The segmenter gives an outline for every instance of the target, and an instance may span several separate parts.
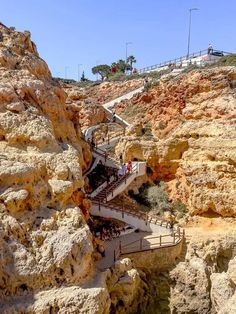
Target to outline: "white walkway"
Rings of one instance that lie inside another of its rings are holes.
[[[115,99],[111,101],[104,104],[103,107],[106,109],[110,109],[123,100],[127,100],[132,98],[135,94],[142,92],[144,88],[144,86],[141,87],[130,92]]]
[[[97,262],[97,266],[99,270],[104,270],[112,266],[117,259],[123,254],[135,252],[141,252],[146,250],[155,249],[159,249],[162,247],[168,246],[179,243],[182,239],[174,238],[171,232],[168,233],[168,235],[163,235],[161,231],[159,233],[137,232],[133,232],[105,242],[105,256],[101,260]]]
[[[127,100],[132,98],[135,94],[142,92],[144,88],[144,86],[141,87],[130,92],[113,100],[102,105],[104,108],[107,114],[108,118],[112,119],[113,114],[111,109],[114,107],[123,100]],[[100,126],[99,124],[89,128],[84,131],[85,139],[87,140],[91,140],[93,131],[99,128]],[[121,125],[125,127],[130,125],[130,124],[119,116],[115,114],[116,120],[116,122],[121,124]]]
[[[99,203],[97,203],[94,198],[91,210],[92,215],[98,216],[106,218],[117,219],[126,223],[134,228],[139,230],[139,232],[134,232],[121,236],[110,241],[105,241],[105,257],[100,260],[97,264],[98,268],[102,270],[106,269],[112,266],[115,260],[119,258],[122,253],[138,252],[158,248],[167,245],[174,245],[183,239],[183,237],[179,229],[171,229],[161,225],[156,219],[149,217],[143,213],[132,212],[127,209],[115,208],[108,204],[101,204],[99,198]],[[146,162],[135,162],[135,171],[132,170],[132,174],[123,182],[117,182],[107,195],[106,200],[110,200],[120,193],[122,193],[135,178],[146,173]],[[139,88],[113,100],[103,105],[109,119],[114,117],[113,112],[110,110],[121,101],[127,99],[131,99],[135,94],[143,91],[144,87]],[[110,147],[115,146],[119,138],[116,138],[110,141],[109,145],[103,145],[100,150],[94,152],[95,161],[91,169],[94,169],[99,160],[105,157],[104,156],[105,151]],[[97,125],[85,130],[85,140],[90,140],[92,137],[93,131],[101,126]],[[115,116],[116,122],[121,124],[124,128],[130,125],[116,114]],[[109,160],[111,166],[117,167],[113,160]],[[103,193],[104,187],[98,187],[102,189],[99,193]]]

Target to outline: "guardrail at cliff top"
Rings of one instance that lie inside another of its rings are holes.
[[[166,61],[150,66],[140,69],[138,71],[139,74],[143,73],[164,67],[172,65],[177,65],[182,63],[180,62],[182,62],[193,59],[199,57],[203,56],[208,55],[208,49],[204,49],[206,50],[201,50],[188,55],[187,57],[187,55]],[[233,53],[223,51],[221,50],[213,50],[209,55],[215,56],[219,56],[218,57],[232,54]]]

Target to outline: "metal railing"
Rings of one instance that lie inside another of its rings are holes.
[[[98,206],[99,211],[101,211],[101,206],[108,208],[112,210],[120,213],[121,214],[121,218],[124,218],[124,214],[126,214],[140,219],[144,220],[146,224],[148,223],[149,219],[148,215],[144,213],[139,211],[135,211],[129,208],[125,208],[124,204],[123,203],[122,207],[116,206],[112,204],[103,203],[100,198],[99,200],[92,200],[93,204],[99,205]]]
[[[116,113],[114,116],[116,120],[116,122],[123,126],[123,127],[127,127],[128,125],[127,121],[126,121],[118,115]],[[113,118],[113,114],[111,110],[105,107],[104,108],[105,112],[106,110],[107,116],[110,120],[111,119]],[[115,107],[115,104],[114,105]]]
[[[114,162],[114,164],[119,165],[119,161],[114,158],[110,156],[110,154],[98,147],[94,147],[96,148],[93,148],[93,151],[98,155],[101,157],[103,157],[105,162],[107,161],[105,160],[110,160]]]
[[[106,207],[110,209],[118,212],[121,214],[121,218],[124,219],[125,214],[129,216],[135,217],[144,221],[146,225],[150,222],[150,223],[164,227],[170,229],[171,233],[162,235],[154,236],[150,236],[133,241],[124,245],[123,246],[120,240],[119,245],[113,252],[114,263],[122,255],[139,252],[152,250],[155,249],[159,249],[165,247],[174,246],[181,242],[185,237],[185,230],[178,227],[171,226],[167,221],[158,219],[154,216],[147,214],[137,210],[135,211],[128,208],[115,206],[111,204],[105,204],[99,201],[93,201],[93,205],[94,204],[98,205],[98,210],[101,211],[101,207]],[[150,244],[147,240],[152,240]]]
[[[141,238],[139,239],[123,245],[121,241],[120,240],[119,245],[113,252],[113,256],[114,262],[119,259],[122,255],[125,255],[134,253],[138,253],[147,251],[151,251],[164,248],[171,247],[175,246],[181,242],[185,239],[185,230],[180,230],[179,226],[176,230],[172,230],[172,234],[165,235],[151,236],[145,238]]]
[[[132,167],[131,171],[126,173],[119,178],[118,179],[118,180],[110,182],[103,190],[99,192],[99,194],[94,197],[97,199],[99,199],[99,202],[102,203],[105,201],[107,202],[107,199],[110,194],[113,196],[113,193],[115,189],[123,183],[127,184],[126,183],[128,178],[133,174],[138,173],[138,167],[137,163]]]
[[[101,206],[105,207],[118,212],[121,214],[121,218],[124,218],[124,214],[129,215],[135,217],[144,221],[146,225],[149,223],[151,223],[162,227],[169,228],[170,228],[170,224],[169,222],[165,220],[161,220],[155,216],[154,215],[150,215],[147,213],[145,213],[134,208],[129,207],[129,208],[125,206],[124,201],[121,206],[121,207],[110,203],[108,204],[103,202],[100,199],[96,200],[92,200],[93,204],[99,205],[98,206],[99,211],[101,211]]]
[[[116,138],[119,138],[125,134],[125,129],[124,129],[117,131],[112,134],[108,134],[108,135],[103,138],[105,139],[100,139],[96,140],[96,146],[100,145],[107,144],[109,145],[112,140]],[[94,133],[100,129],[96,129],[91,135],[95,137]],[[109,129],[108,133],[110,131]]]
[[[181,241],[182,241],[185,236],[185,232],[183,228],[181,231],[179,227],[177,228],[172,230],[172,233],[167,235],[150,236],[133,241],[124,245],[123,246],[121,242],[119,245],[119,250],[120,256],[126,254],[135,253],[145,251],[167,247],[176,245]]]
[[[138,71],[139,74],[144,73],[148,71],[153,70],[164,67],[168,66],[169,67],[175,65],[175,66],[182,63],[182,62],[196,58],[202,56],[207,55],[209,51],[207,50],[209,49],[205,49],[194,53],[173,59],[166,61],[150,66],[143,68],[139,70]],[[222,54],[223,55],[221,56],[233,54],[231,53],[219,50],[212,50],[210,54],[208,55],[213,55],[214,57],[214,53],[218,53]]]

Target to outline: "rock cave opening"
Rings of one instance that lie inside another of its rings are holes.
[[[223,216],[219,214],[215,211],[214,210],[212,207],[209,207],[207,211],[199,215],[199,216],[207,218],[219,218]]]

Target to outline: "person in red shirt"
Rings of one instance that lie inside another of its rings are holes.
[[[115,66],[112,66],[111,71],[112,73],[116,73],[117,71],[117,70]]]
[[[129,174],[132,170],[132,162],[130,159],[128,162],[127,169],[127,170]]]

